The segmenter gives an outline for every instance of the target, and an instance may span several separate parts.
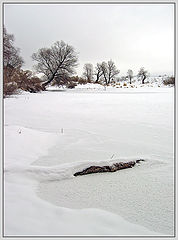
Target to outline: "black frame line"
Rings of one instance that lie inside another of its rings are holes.
[[[174,133],[174,150],[173,148],[174,156],[174,194],[173,192],[174,198],[174,235],[170,236],[163,235],[155,236],[132,236],[106,235],[108,236],[102,235],[78,235],[80,236],[74,235],[75,236],[70,235],[66,235],[62,236],[63,235],[55,236],[45,236],[41,235],[35,236],[36,235],[28,236],[9,236],[4,234],[5,225],[4,220],[5,216],[4,215],[4,206],[5,202],[4,191],[5,187],[4,174],[4,100],[2,96],[2,206],[2,237],[7,238],[171,238],[176,237],[176,212],[177,208],[176,203],[176,167],[177,167],[176,160],[177,153],[176,150],[176,129],[177,131],[176,122],[176,93],[177,85],[175,80],[174,93]],[[4,25],[4,8],[6,4],[20,4],[30,5],[33,4],[47,5],[52,4],[63,5],[63,4],[67,5],[71,4],[98,5],[96,4],[102,5],[123,4],[125,5],[130,4],[135,5],[133,4],[138,4],[142,5],[145,4],[149,5],[152,4],[156,5],[161,4],[170,4],[174,5],[174,61],[174,76],[177,81],[176,65],[177,61],[176,56],[177,47],[176,49],[176,19],[177,15],[176,14],[176,6],[177,2],[176,1],[162,2],[161,1],[155,2],[148,1],[142,2],[126,2],[116,1],[118,0],[109,2],[105,1],[103,2],[97,1],[99,2],[89,1],[84,2],[76,1],[57,2],[53,1],[49,2],[36,2],[38,1],[32,2],[18,2],[12,1],[2,2],[2,25]],[[2,40],[3,38],[3,30],[2,32]],[[3,74],[3,69],[2,72]]]

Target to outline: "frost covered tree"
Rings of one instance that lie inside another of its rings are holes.
[[[142,82],[142,84],[144,84],[146,79],[149,75],[148,71],[143,68],[145,67],[140,68],[140,69],[137,76],[139,80],[140,78]]]
[[[129,78],[130,84],[132,83],[133,73],[133,72],[130,68],[127,72],[127,77]]]
[[[93,77],[93,65],[90,63],[86,63],[83,68],[84,69],[83,76],[86,80],[86,81],[90,83],[91,81],[92,83]]]
[[[116,67],[113,61],[111,60],[110,60],[106,63],[107,62],[102,62],[101,66],[102,72],[103,78],[104,76],[105,84],[107,85],[111,83],[111,81],[115,79],[115,78],[119,73],[120,72]]]
[[[44,87],[50,83],[56,78],[61,76],[61,74],[65,74],[64,73],[69,75],[74,73],[74,69],[77,65],[78,57],[73,47],[67,44],[63,41],[57,41],[57,42],[53,44],[50,48],[42,48],[32,55],[32,59],[36,61],[37,63],[35,67],[38,73],[43,73],[45,76],[47,80],[43,84]]]

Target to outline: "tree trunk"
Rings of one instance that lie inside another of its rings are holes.
[[[108,85],[108,82],[106,77],[104,73],[104,77],[106,85]]]
[[[52,83],[52,81],[54,78],[55,77],[51,78],[47,81],[42,84],[42,87],[46,87],[51,81]]]
[[[143,85],[146,78],[146,76],[144,76],[142,80],[142,83]]]
[[[57,71],[54,73],[53,74],[48,81],[47,81],[42,84],[42,88],[43,86],[45,88],[48,84],[52,82],[55,76]]]
[[[58,71],[64,60],[60,63],[60,64],[52,75],[49,80],[42,84],[42,88],[43,86],[44,88],[51,82],[52,82]]]
[[[100,82],[99,81],[99,74],[95,75],[97,76],[97,78],[95,82],[96,83]]]
[[[111,81],[111,77],[109,73],[108,79],[108,83],[109,85]]]

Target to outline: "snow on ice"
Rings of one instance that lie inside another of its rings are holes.
[[[124,89],[108,88],[105,92],[102,88],[92,89],[90,84],[90,89],[81,88],[64,91],[49,91],[36,94],[25,93],[5,99],[5,226],[5,236],[41,236],[88,235],[149,236],[172,236],[174,228],[173,223],[174,212],[173,205],[173,170],[174,166],[173,155],[173,114],[174,88],[154,88]],[[95,174],[91,176],[82,176],[75,178],[72,174],[94,164],[110,164],[119,160],[124,161],[138,159],[143,158],[147,160],[136,167],[113,173]]]

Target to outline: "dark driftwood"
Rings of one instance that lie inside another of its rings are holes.
[[[145,161],[142,159],[138,159],[140,160],[125,162],[127,163],[121,162],[112,164],[114,165],[108,166],[101,166],[103,167],[97,166],[91,166],[87,168],[82,171],[74,173],[74,176],[84,175],[89,174],[96,173],[109,172],[113,172],[123,169],[130,168],[134,167],[136,163],[140,163],[140,161]]]

